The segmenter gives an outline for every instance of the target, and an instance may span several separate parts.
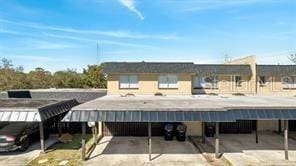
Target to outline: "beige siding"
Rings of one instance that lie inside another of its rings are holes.
[[[137,74],[138,76],[139,84],[139,88],[137,89],[120,89],[119,86],[119,74],[110,74],[108,76],[107,91],[108,95],[124,95],[128,93],[132,93],[136,95],[153,95],[158,92],[159,92],[165,95],[190,95],[191,93],[191,75],[189,74],[176,74],[178,77],[178,88],[174,89],[159,89],[158,86],[158,76],[163,75],[167,75],[165,74]]]
[[[288,96],[292,96],[296,95],[296,89],[284,89],[283,86],[280,76],[266,76],[266,84],[264,86],[260,86],[260,84],[258,81],[257,87],[258,91],[258,95],[279,95]]]
[[[183,122],[187,127],[187,135],[190,136],[201,136],[202,134],[202,123],[200,122]]]
[[[257,122],[257,130],[260,131],[277,131],[278,129],[278,120],[260,120],[258,121]]]

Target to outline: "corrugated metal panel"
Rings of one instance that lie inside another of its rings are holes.
[[[7,110],[1,110],[0,113],[0,121],[5,122],[38,122],[43,121],[50,118],[68,111],[73,107],[79,104],[76,100],[64,100],[56,103],[39,108],[33,109],[24,110],[23,108],[15,108]],[[88,117],[86,117],[82,116],[83,119],[88,119]],[[71,117],[67,119],[69,120],[73,120]],[[79,119],[80,115],[78,115]]]
[[[189,112],[181,111],[79,111],[69,112],[67,116],[62,120],[69,122],[77,122],[81,121],[85,122],[92,121],[115,122],[170,122],[193,121],[216,122],[233,122],[237,120],[280,120],[278,119],[287,120],[296,120],[296,109],[232,109],[228,111],[187,111]]]

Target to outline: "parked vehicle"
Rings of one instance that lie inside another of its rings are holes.
[[[22,151],[26,151],[32,141],[33,140],[37,140],[37,138],[40,138],[39,131],[39,124],[37,123],[18,123],[14,122],[16,123],[10,123],[5,126],[1,129],[0,130],[0,152],[5,152],[18,150]],[[49,133],[45,131],[45,138],[48,138],[49,134]]]
[[[164,130],[164,139],[167,140],[173,140],[174,132],[174,125],[169,123],[165,125]]]
[[[186,131],[187,127],[183,124],[178,124],[176,128],[176,136],[178,141],[185,141],[186,139]]]

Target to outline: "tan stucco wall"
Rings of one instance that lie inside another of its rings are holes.
[[[202,123],[200,122],[183,122],[187,127],[187,136],[201,136],[202,134]]]
[[[225,94],[241,93],[248,94],[254,94],[254,89],[250,79],[252,78],[249,76],[242,76],[242,79],[243,81],[240,87],[237,87],[236,85],[234,76],[230,75],[221,75],[217,77],[219,81],[218,84],[218,89],[192,89],[193,94],[208,94],[210,93]]]
[[[278,120],[259,120],[261,121],[257,121],[257,130],[260,131],[278,131]]]
[[[124,95],[128,93],[132,93],[136,95],[153,95],[158,92],[159,92],[165,95],[191,95],[191,75],[189,74],[176,74],[178,77],[178,88],[176,89],[159,89],[158,86],[158,76],[163,75],[167,75],[165,74],[136,74],[138,77],[139,84],[139,88],[137,89],[120,89],[119,86],[119,78],[120,74],[110,74],[109,76],[108,74],[107,93],[109,95]]]
[[[257,94],[260,95],[279,95],[288,96],[292,96],[296,95],[296,89],[284,89],[283,86],[281,79],[281,76],[265,76],[266,78],[266,85],[262,86],[261,87],[258,81],[257,88]]]
[[[246,85],[238,89],[235,90],[240,91],[244,91],[249,92],[255,94],[256,92],[256,84],[257,86],[256,80],[257,82],[256,75],[256,56],[250,56],[239,59],[233,60],[227,63],[228,64],[249,64],[251,68],[252,74],[253,75],[248,77],[243,78],[243,80],[247,80]]]

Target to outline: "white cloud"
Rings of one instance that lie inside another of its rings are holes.
[[[258,3],[273,2],[278,2],[280,1],[272,0],[190,0],[186,1],[161,1],[160,3],[164,4],[164,6],[170,7],[177,11],[186,12],[204,11],[207,10],[218,9],[222,8],[239,6],[244,5],[249,5]]]
[[[72,35],[71,36],[67,35],[59,35],[47,33],[44,33],[44,35],[46,35],[50,37],[63,39],[67,39],[80,41],[85,42],[97,43],[98,42],[104,44],[116,45],[121,46],[137,47],[146,48],[153,48],[153,46],[141,44],[130,43],[126,42],[120,42],[109,40],[103,40],[91,38],[80,37],[76,37]]]
[[[22,60],[26,60],[41,62],[58,62],[62,60],[59,58],[54,58],[46,56],[38,56],[22,55],[9,55],[14,58],[12,59]]]
[[[120,3],[127,8],[132,12],[136,14],[141,20],[144,20],[144,17],[140,11],[135,7],[135,3],[134,0],[119,0]]]
[[[71,48],[75,48],[80,47],[77,45],[65,43],[62,43],[54,41],[50,41],[35,39],[26,39],[24,40],[20,40],[20,41],[26,50],[27,49],[60,49]]]
[[[30,22],[12,21],[4,19],[0,19],[0,22],[14,25],[19,26],[36,29],[40,30],[51,31],[56,31],[68,33],[74,33],[84,35],[95,35],[112,37],[117,38],[139,39],[151,39],[170,40],[175,40],[179,38],[174,34],[157,34],[155,35],[151,34],[147,34],[135,33],[127,31],[112,31],[92,30],[85,30],[72,28],[66,27],[49,26],[41,24]]]
[[[2,29],[0,29],[0,33],[7,34],[13,34],[14,35],[19,34],[19,32],[10,30]]]

